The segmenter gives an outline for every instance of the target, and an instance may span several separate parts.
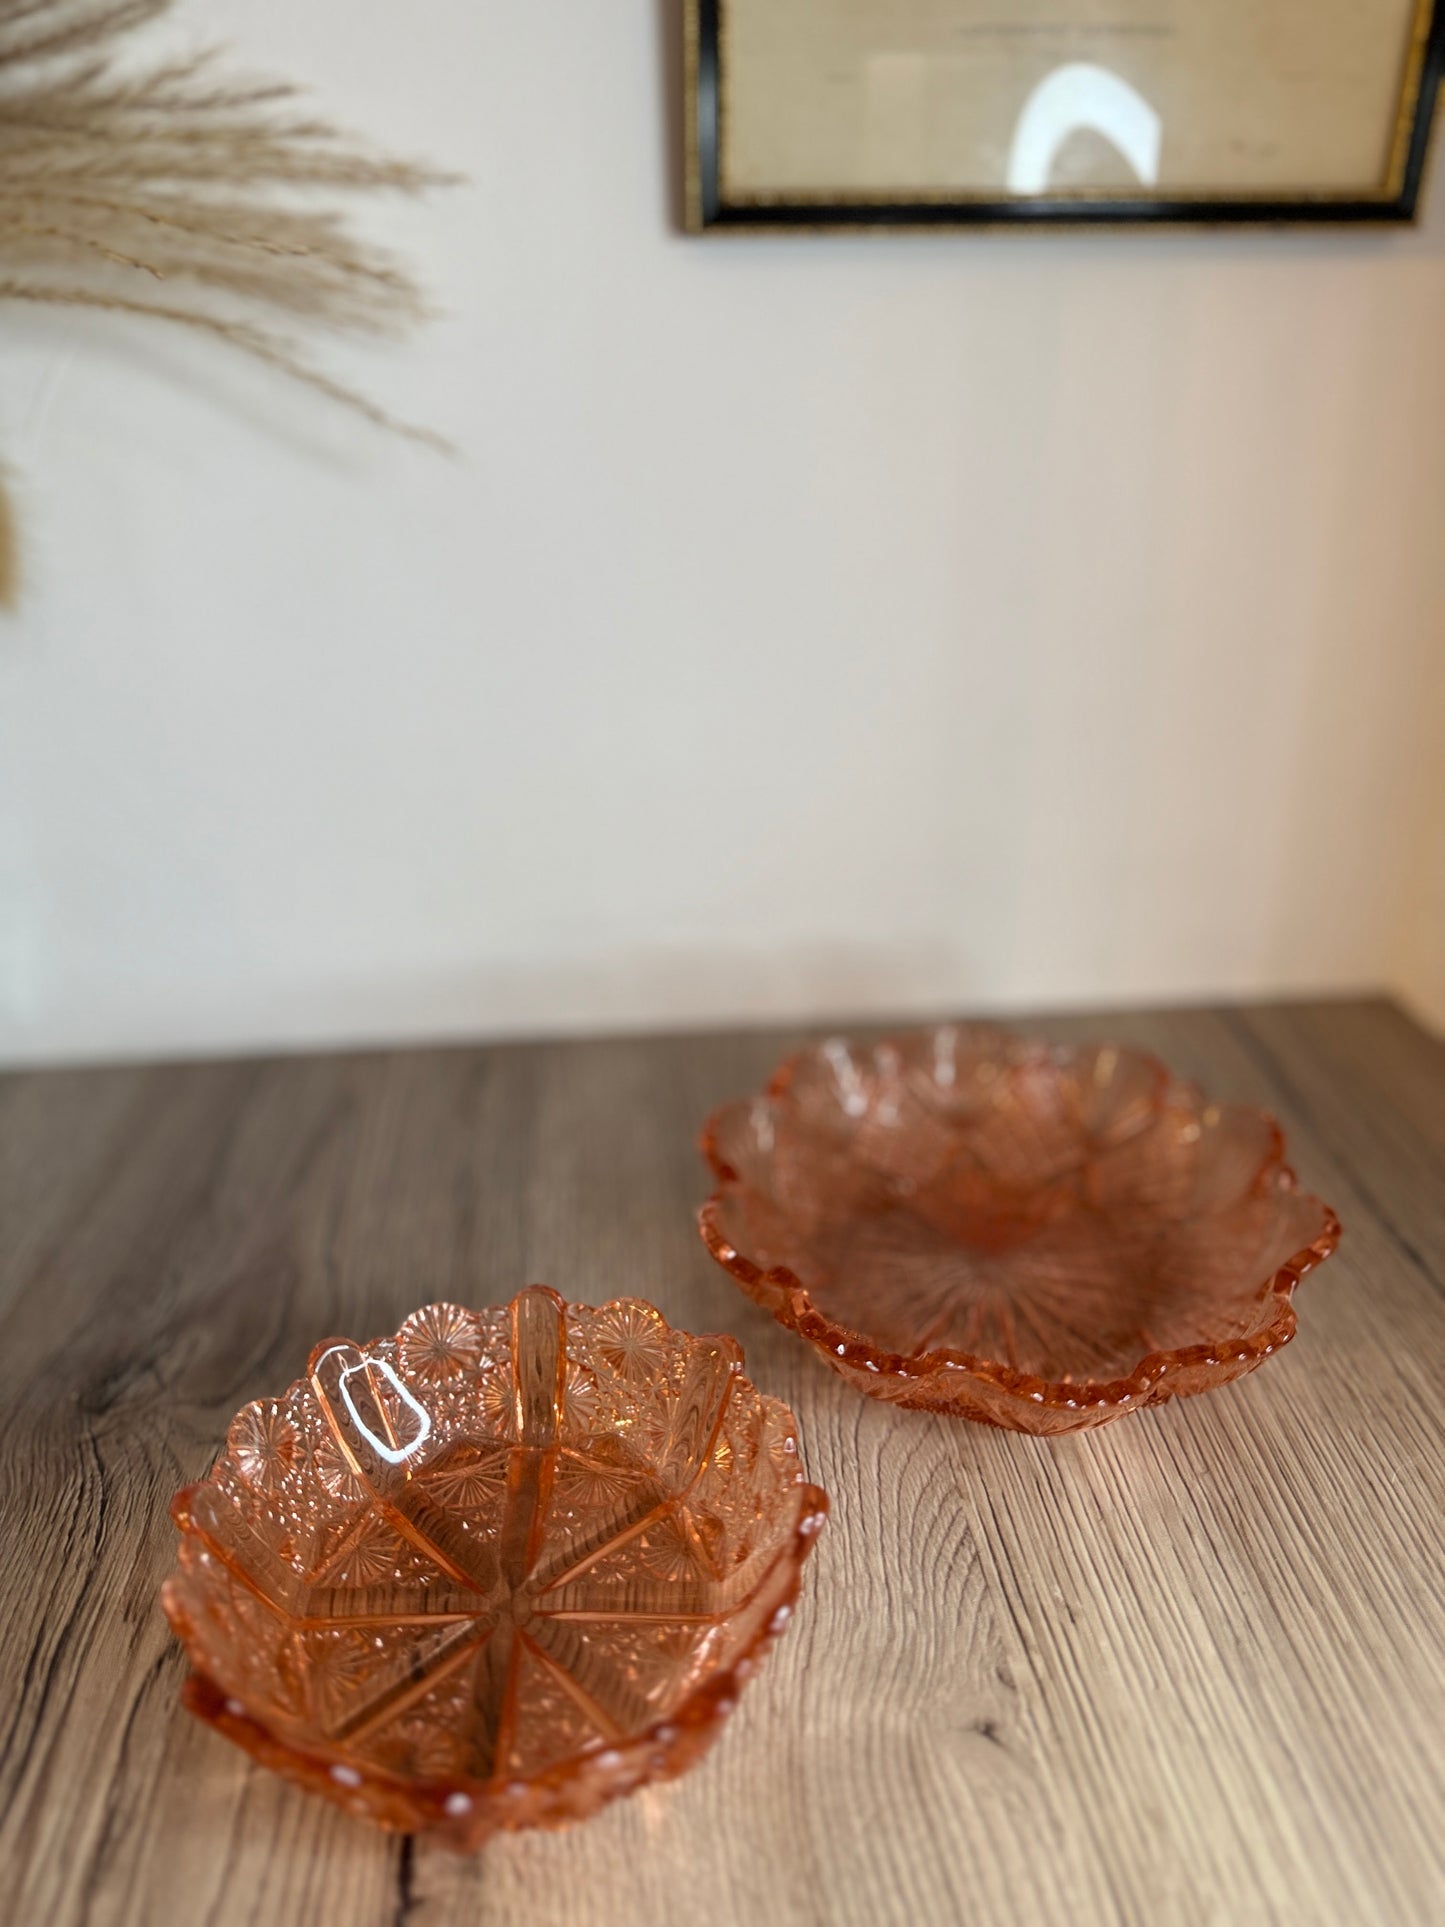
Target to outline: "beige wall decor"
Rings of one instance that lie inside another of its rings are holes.
[[[1432,0],[968,0],[691,0],[693,225],[821,222],[1127,218],[1401,218],[1415,207],[1442,50],[1442,9]]]
[[[423,165],[382,155],[305,111],[289,84],[235,76],[207,55],[136,65],[131,37],[170,10],[172,0],[0,0],[0,300],[137,314],[199,330],[263,360],[388,426],[399,426],[365,396],[332,379],[294,340],[292,330],[327,326],[383,333],[404,328],[423,313],[419,289],[399,263],[352,233],[337,203],[341,193],[381,190],[414,193],[445,178]],[[14,603],[18,581],[13,511],[0,499],[0,603]]]

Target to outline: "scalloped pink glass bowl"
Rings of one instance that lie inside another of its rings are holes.
[[[1255,1368],[1295,1334],[1294,1286],[1336,1248],[1340,1225],[1330,1207],[1297,1187],[1276,1123],[1257,1109],[1212,1103],[1143,1052],[1106,1046],[1060,1048],[981,1024],[918,1031],[869,1048],[837,1038],[785,1061],[761,1096],[723,1106],[706,1125],[702,1147],[720,1186],[700,1214],[705,1244],[750,1296],[808,1341],[853,1385],[873,1396],[1039,1434],[1088,1427],[1173,1396],[1202,1392]]]
[[[791,1414],[746,1381],[736,1341],[678,1332],[641,1299],[583,1307],[534,1286],[498,1310],[432,1304],[414,1313],[395,1336],[364,1345],[328,1340],[313,1351],[305,1380],[242,1409],[208,1478],[176,1495],[179,1565],[162,1592],[165,1609],[194,1666],[184,1694],[189,1708],[271,1768],[378,1823],[473,1849],[497,1829],[557,1824],[688,1766],[708,1747],[762,1653],[787,1622],[827,1499],[803,1478]]]

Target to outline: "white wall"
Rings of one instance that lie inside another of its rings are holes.
[[[942,1005],[997,1007],[1394,986],[1445,1019],[1445,686],[1445,185],[1419,234],[688,240],[670,226],[663,13],[653,0],[216,1],[184,11],[182,37],[220,31],[251,63],[315,81],[328,107],[387,141],[467,170],[473,186],[387,218],[447,310],[444,321],[398,352],[325,349],[331,365],[462,445],[455,463],[386,437],[216,348],[104,319],[5,314],[0,433],[27,530],[31,585],[22,616],[0,626],[0,1048],[10,1060]]]

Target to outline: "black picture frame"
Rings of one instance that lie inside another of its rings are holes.
[[[1211,224],[1359,226],[1410,223],[1418,217],[1437,97],[1445,78],[1445,0],[1433,0],[1412,103],[1401,102],[1411,118],[1396,192],[1357,198],[1298,197],[1170,198],[1166,196],[1012,197],[901,201],[773,197],[728,201],[721,184],[722,12],[727,0],[686,0],[686,225],[692,232],[797,229],[983,229],[1002,226],[1085,228],[1093,226]]]

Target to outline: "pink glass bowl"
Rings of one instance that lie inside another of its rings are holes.
[[[176,1495],[179,1556],[162,1601],[195,1669],[184,1693],[189,1708],[272,1769],[380,1824],[472,1849],[497,1830],[573,1820],[643,1783],[675,1776],[706,1750],[764,1650],[787,1622],[827,1501],[803,1476],[791,1414],[747,1382],[736,1341],[678,1332],[641,1299],[587,1308],[535,1286],[499,1310],[427,1305],[390,1337],[363,1345],[327,1340],[312,1353],[306,1379],[239,1412],[210,1476]]]
[[[1269,1358],[1295,1334],[1294,1286],[1336,1248],[1340,1227],[1332,1209],[1296,1185],[1276,1122],[1253,1108],[1214,1104],[1143,1052],[1107,1046],[1057,1047],[983,1024],[917,1031],[871,1047],[835,1039],[786,1060],[760,1096],[723,1106],[706,1124],[702,1147],[719,1187],[700,1212],[706,1246],[752,1298],[813,1345],[835,1370],[868,1395],[1035,1433],[1093,1426],[1145,1405],[1225,1384]]]

